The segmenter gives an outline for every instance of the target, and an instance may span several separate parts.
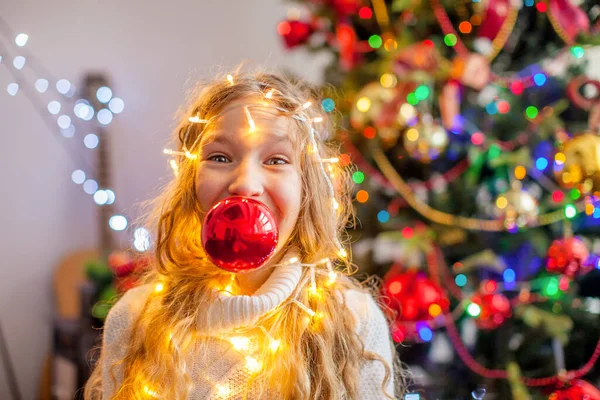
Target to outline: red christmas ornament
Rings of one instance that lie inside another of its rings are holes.
[[[400,271],[401,266],[393,266],[388,272],[384,278],[384,282],[382,286],[382,291],[388,306],[393,310],[397,311],[396,324],[396,328],[395,332],[402,336],[409,336],[416,333],[402,328],[402,322],[412,322],[430,320],[444,312],[448,311],[449,306],[449,302],[439,287],[433,282],[422,272],[414,270]]]
[[[303,44],[307,42],[314,30],[311,24],[304,22],[296,20],[287,20],[279,23],[277,30],[280,35],[284,40],[286,47],[290,49]]]
[[[246,272],[254,270],[264,265],[273,254],[278,242],[278,224],[266,205],[251,198],[239,197],[230,197],[217,203],[206,215],[202,229],[202,243],[210,259],[219,267],[230,272]]]
[[[472,303],[478,305],[480,309],[480,313],[476,320],[476,324],[480,329],[487,330],[492,330],[497,328],[504,323],[506,319],[511,317],[512,314],[510,301],[503,295],[498,293],[489,293],[485,290],[476,294],[471,299]]]
[[[572,278],[581,270],[585,269],[584,262],[589,258],[589,251],[582,240],[576,237],[553,240],[548,252],[546,267],[549,272],[559,273],[571,278]]]
[[[594,386],[587,382],[583,380],[575,380],[570,382],[570,386],[566,388],[562,388],[555,391],[549,396],[548,400],[600,400],[600,391]]]
[[[352,0],[329,0],[331,5],[334,9],[338,16],[339,17],[343,17],[351,15],[358,13],[359,10],[362,5],[362,1]]]

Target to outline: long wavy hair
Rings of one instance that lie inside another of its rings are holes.
[[[199,136],[208,128],[201,124],[190,125],[188,117],[197,116],[207,119],[217,115],[230,103],[238,99],[258,97],[263,98],[269,90],[272,104],[288,113],[300,115],[307,119],[321,118],[316,146],[311,146],[309,125],[294,118],[296,146],[301,161],[302,197],[301,210],[294,230],[281,252],[296,248],[303,263],[310,263],[329,258],[341,274],[332,286],[324,264],[318,264],[316,276],[317,285],[322,291],[320,297],[311,296],[308,290],[311,279],[309,268],[304,270],[294,294],[295,299],[315,311],[320,318],[311,321],[302,309],[290,302],[285,302],[275,311],[262,318],[259,323],[283,343],[277,353],[270,352],[267,342],[258,346],[262,351],[262,370],[253,376],[248,385],[259,385],[261,393],[276,393],[280,399],[357,399],[360,369],[363,363],[370,361],[382,362],[386,371],[382,389],[398,374],[398,366],[389,365],[377,354],[365,350],[350,312],[340,312],[339,293],[351,289],[375,293],[370,285],[359,283],[352,275],[356,269],[350,262],[350,255],[340,251],[340,243],[347,243],[346,226],[354,221],[351,193],[350,171],[339,164],[324,164],[333,181],[337,210],[332,217],[332,201],[321,163],[315,162],[311,151],[318,151],[322,159],[339,157],[339,150],[326,139],[333,129],[329,114],[323,111],[317,90],[305,83],[286,76],[259,71],[242,73],[238,70],[230,79],[222,78],[200,85],[190,97],[191,103],[182,110],[179,124],[173,134],[179,148],[196,152]],[[209,339],[196,331],[196,322],[204,304],[214,301],[219,288],[235,284],[232,275],[215,267],[206,257],[200,240],[201,212],[195,193],[196,161],[188,157],[180,157],[177,163],[178,173],[155,200],[146,204],[150,209],[143,221],[154,239],[152,268],[143,278],[143,283],[163,285],[163,290],[152,292],[139,315],[134,319],[129,340],[123,344],[125,356],[109,367],[109,375],[116,386],[114,368],[121,367],[123,378],[115,392],[114,399],[133,399],[148,391],[148,382],[152,382],[152,390],[169,399],[185,399],[195,387],[187,368],[189,350],[201,351],[208,346]],[[104,353],[101,355],[83,393],[90,400],[102,398],[102,370]],[[395,379],[397,395],[402,390],[401,379]],[[314,106],[305,109],[301,106],[310,100]]]

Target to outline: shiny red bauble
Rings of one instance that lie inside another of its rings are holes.
[[[243,197],[229,197],[219,202],[210,209],[205,218],[202,228],[202,242],[205,250],[210,259],[219,267],[230,272],[248,272],[256,269],[265,264],[275,251],[278,241],[278,227],[275,219],[266,205],[254,199]]]
[[[416,321],[429,320],[448,310],[449,306],[449,302],[439,287],[427,277],[425,273],[416,270],[400,271],[393,266],[384,278],[384,282],[382,290],[389,307],[394,310],[398,311],[397,321]]]
[[[570,386],[556,390],[549,396],[548,400],[600,400],[600,390],[591,384],[583,380],[575,380],[570,382]]]
[[[476,324],[480,329],[487,330],[492,330],[497,328],[504,323],[506,319],[510,318],[512,314],[512,310],[510,302],[504,295],[497,293],[477,293],[472,297],[471,302],[479,307],[480,312],[476,320]]]
[[[560,273],[572,279],[578,272],[584,268],[584,264],[589,256],[589,251],[583,241],[576,237],[570,237],[553,241],[548,251],[546,267],[549,272]]]

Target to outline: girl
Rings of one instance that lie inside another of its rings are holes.
[[[367,290],[351,277],[351,263],[339,240],[352,213],[348,173],[335,163],[336,153],[326,140],[329,133],[328,114],[324,112],[315,90],[284,77],[260,72],[227,77],[205,86],[185,115],[175,134],[180,151],[164,151],[177,157],[176,178],[158,199],[150,222],[155,228],[154,268],[144,277],[144,284],[128,291],[112,308],[106,320],[101,355],[85,389],[85,399],[387,399],[401,394],[400,380],[394,378],[394,351],[385,317]],[[232,274],[217,267],[204,253],[200,233],[204,216],[215,203],[232,196],[252,197],[271,209],[279,228],[279,240],[273,256],[260,268],[251,272]]]

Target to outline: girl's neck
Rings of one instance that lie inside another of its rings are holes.
[[[262,267],[255,271],[244,273],[240,273],[236,275],[236,280],[239,290],[239,295],[253,295],[267,280],[274,270],[276,264],[280,262],[284,254],[284,251],[279,251]]]

